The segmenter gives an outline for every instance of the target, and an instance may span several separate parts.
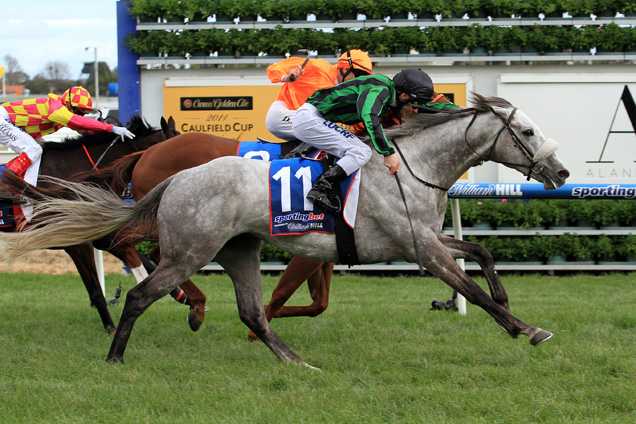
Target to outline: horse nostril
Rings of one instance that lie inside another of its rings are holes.
[[[565,169],[561,170],[560,170],[557,175],[562,178],[565,179],[567,179],[570,175],[569,171]]]

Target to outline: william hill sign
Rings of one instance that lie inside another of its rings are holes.
[[[209,111],[232,110],[253,110],[253,98],[250,96],[243,96],[239,97],[182,97],[180,100],[180,111]]]

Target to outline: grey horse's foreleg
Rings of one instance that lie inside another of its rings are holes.
[[[256,334],[261,341],[267,345],[278,358],[285,362],[304,363],[278,336],[271,328],[267,320],[263,305],[263,298],[260,268],[260,253],[261,241],[253,236],[245,234],[231,239],[216,255],[215,260],[227,271],[233,282],[235,290],[240,318],[245,325]]]
[[[427,254],[423,259],[425,268],[461,294],[471,303],[481,307],[494,318],[497,324],[513,337],[523,333],[529,337],[529,342],[533,345],[537,345],[551,338],[553,333],[526,324],[514,316],[504,307],[496,302],[475,282],[461,268],[455,261],[450,253],[437,238],[428,240],[425,247]]]
[[[510,312],[508,296],[501,282],[499,275],[496,270],[494,260],[491,254],[481,245],[456,239],[445,235],[440,235],[438,238],[450,252],[454,259],[460,258],[470,260],[478,263],[482,270],[489,286],[492,298],[496,303],[502,306]]]

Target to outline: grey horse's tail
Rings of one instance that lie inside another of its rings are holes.
[[[172,178],[172,176],[151,190],[140,202],[129,204],[125,203],[113,193],[89,184],[75,183],[53,178],[47,180],[62,187],[74,195],[75,199],[65,199],[46,196],[34,199],[26,198],[33,204],[33,215],[31,221],[36,224],[29,225],[15,233],[0,233],[0,254],[4,260],[10,263],[30,251],[54,247],[61,247],[79,244],[97,239],[129,223],[148,230],[153,227],[160,201]]]

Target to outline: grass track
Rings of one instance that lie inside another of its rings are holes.
[[[321,373],[281,363],[263,344],[246,342],[246,329],[238,318],[232,285],[226,276],[195,276],[195,282],[207,293],[211,310],[200,332],[191,334],[185,322],[186,308],[170,299],[161,299],[138,320],[127,350],[125,365],[107,364],[104,360],[112,339],[103,332],[96,311],[90,307],[79,277],[26,274],[0,274],[0,423],[468,423],[636,423],[636,307],[635,274],[584,275],[553,277],[536,275],[503,277],[515,316],[554,332],[555,338],[536,348],[529,345],[526,337],[515,340],[505,335],[484,312],[470,304],[465,318],[455,313],[427,311],[432,297],[447,300],[451,290],[436,278],[347,276],[334,276],[330,308],[319,317],[274,320],[273,328],[305,361],[322,369]],[[107,275],[108,298],[120,280],[126,290],[134,284],[131,277]],[[270,294],[278,277],[264,276],[265,293]],[[296,303],[308,303],[308,294],[304,291],[292,299]],[[110,310],[117,321],[122,306]]]

